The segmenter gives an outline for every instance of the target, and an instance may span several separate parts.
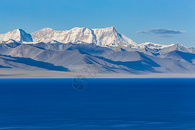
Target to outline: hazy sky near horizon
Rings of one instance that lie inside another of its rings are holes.
[[[152,42],[162,44],[182,44],[188,47],[195,46],[195,38],[194,34],[195,28],[195,0],[0,0],[0,33],[5,33],[12,30],[19,28],[24,29],[28,33],[34,32],[43,28],[52,28],[55,30],[68,30],[74,27],[101,28],[109,27],[114,26],[119,33],[123,34],[134,41],[139,44],[145,42]]]

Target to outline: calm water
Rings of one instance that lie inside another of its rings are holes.
[[[121,130],[166,130],[195,130],[195,79],[87,79],[87,87],[83,90],[77,90],[78,86],[72,85],[73,79],[0,79],[0,129],[4,130],[83,130],[95,130],[102,129],[106,130],[110,129]]]

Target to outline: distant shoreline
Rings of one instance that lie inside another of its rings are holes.
[[[0,73],[0,78],[74,78],[78,76],[82,76],[86,78],[195,78],[195,73],[159,73],[155,73],[137,74],[118,73],[102,74],[97,74],[81,73],[69,72],[51,71],[42,71],[44,70],[38,71],[30,71],[12,70],[8,70],[10,71],[5,70],[1,70]]]

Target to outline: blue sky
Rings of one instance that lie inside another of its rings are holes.
[[[195,38],[194,34],[195,24],[195,0],[0,0],[0,33],[5,33],[12,30],[20,28],[24,29],[28,33],[30,33],[47,27],[52,28],[56,30],[68,30],[74,27],[101,28],[109,27],[114,26],[119,33],[121,33],[135,41],[137,43],[149,42],[153,42],[163,44],[182,44],[188,47],[195,46]]]

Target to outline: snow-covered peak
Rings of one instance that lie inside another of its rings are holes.
[[[146,43],[139,44],[138,47],[139,49],[143,49],[147,47],[147,48],[154,49],[161,49],[172,46],[175,44],[166,45],[162,45],[150,42],[144,42]]]
[[[34,42],[44,42],[48,43],[50,41],[55,41],[63,43],[73,43],[77,44],[82,43],[95,43],[96,45],[105,46],[120,46],[132,44],[134,46],[137,44],[130,39],[121,34],[118,33],[114,27],[105,28],[101,29],[89,29],[84,27],[80,28],[78,27],[72,28],[74,29],[63,31],[55,31],[52,29],[46,28],[39,31],[35,32],[31,34]]]
[[[106,46],[118,46],[131,45],[136,46],[136,43],[130,39],[119,33],[118,33],[114,27],[108,27],[110,28],[98,29],[92,29],[94,33],[96,36],[97,45]]]
[[[8,42],[12,41],[21,42],[32,42],[32,38],[30,34],[27,34],[24,30],[20,29],[16,29],[16,30],[11,31],[4,34],[0,34],[0,42]]]

